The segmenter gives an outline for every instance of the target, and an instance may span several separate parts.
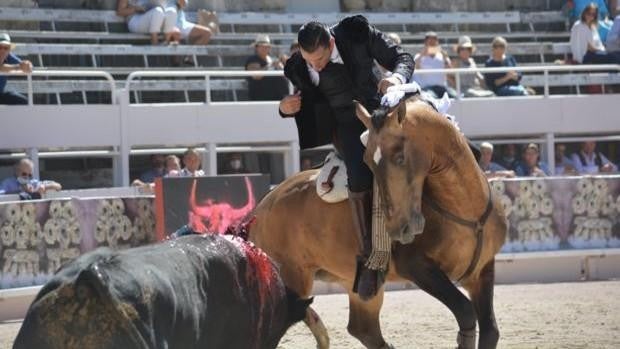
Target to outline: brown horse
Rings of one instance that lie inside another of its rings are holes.
[[[358,117],[370,130],[365,159],[378,181],[386,215],[386,225],[393,240],[392,255],[387,281],[411,281],[446,305],[455,316],[459,327],[457,341],[459,348],[475,348],[476,321],[480,329],[479,348],[495,348],[499,337],[493,309],[494,257],[505,240],[506,220],[500,202],[494,197],[469,148],[466,140],[453,124],[423,101],[412,97],[381,117],[375,117],[373,121],[361,105],[357,106]],[[351,210],[347,201],[329,205],[318,197],[315,191],[316,170],[302,172],[286,180],[263,199],[255,210],[256,220],[250,231],[250,238],[281,264],[282,280],[303,297],[310,297],[314,278],[338,282],[348,290],[350,306],[348,331],[369,348],[389,348],[380,331],[379,314],[383,299],[383,289],[371,300],[364,302],[352,291],[359,245],[352,224]],[[328,346],[326,335],[316,324],[317,319],[310,310],[306,319],[322,349]],[[458,290],[451,280],[460,280],[462,286],[469,292],[470,300]]]

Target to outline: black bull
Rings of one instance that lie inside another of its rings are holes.
[[[275,348],[289,326],[304,318],[306,310],[312,300],[302,300],[284,286],[273,263],[264,253],[240,240],[214,235],[184,237],[159,244],[117,252],[104,248],[88,253],[61,268],[41,290],[30,307],[14,344],[14,349],[31,348],[242,348]]]

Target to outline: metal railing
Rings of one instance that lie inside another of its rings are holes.
[[[103,71],[92,71],[70,70],[35,70],[28,74],[21,72],[14,72],[4,73],[0,72],[0,75],[6,75],[7,77],[14,76],[26,76],[27,84],[28,104],[32,106],[33,104],[33,77],[97,77],[106,79],[109,83],[111,96],[111,104],[115,104],[116,87],[114,79],[110,73]]]

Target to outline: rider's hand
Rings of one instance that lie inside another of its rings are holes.
[[[280,102],[279,107],[280,111],[284,114],[291,115],[295,114],[300,111],[301,105],[301,92],[299,91],[293,95],[285,96]]]
[[[400,85],[402,83],[400,79],[394,76],[390,76],[381,80],[378,85],[378,88],[381,93],[381,94],[385,94],[387,90],[390,86],[396,85]]]

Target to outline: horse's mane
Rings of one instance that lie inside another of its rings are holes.
[[[382,105],[373,111],[371,118],[371,121],[375,130],[379,131],[384,126],[387,119],[388,115],[392,110],[400,108],[401,105],[409,100],[414,97],[420,98],[418,93],[408,93],[402,98],[398,105],[392,108]],[[399,121],[402,121],[403,116],[399,115]]]

